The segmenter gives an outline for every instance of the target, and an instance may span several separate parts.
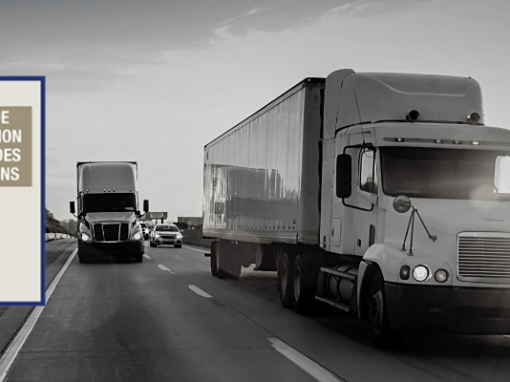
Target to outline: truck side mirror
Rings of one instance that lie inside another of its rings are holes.
[[[71,201],[70,204],[70,212],[71,214],[75,214],[75,205],[74,201]]]
[[[149,212],[149,200],[144,200],[143,205],[144,212]]]
[[[336,165],[336,194],[338,198],[350,198],[352,191],[352,169],[351,156],[346,154],[342,154],[337,156]]]

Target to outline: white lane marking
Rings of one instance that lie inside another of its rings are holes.
[[[164,271],[168,271],[171,274],[177,274],[174,271],[167,267],[161,264],[159,264],[158,267]]]
[[[184,248],[190,249],[198,252],[204,253],[208,253],[211,251],[206,251],[197,249],[187,246],[183,245]]]
[[[200,288],[195,285],[189,285],[189,289],[191,290],[200,296],[207,298],[212,298],[213,296],[209,294]]]
[[[275,350],[283,355],[307,373],[318,381],[323,382],[331,382],[346,381],[339,378],[323,367],[277,338],[268,338]]]
[[[9,370],[21,349],[36,323],[45,306],[36,306],[23,326],[9,346],[0,360],[0,382],[3,382]],[[74,258],[77,252],[77,249],[75,249],[46,291],[46,303],[47,303],[52,294],[64,273]]]
[[[152,258],[148,255],[145,254],[142,256],[148,259],[150,259]]]

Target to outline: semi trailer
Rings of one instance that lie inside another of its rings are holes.
[[[137,162],[78,162],[77,167],[77,189],[76,206],[74,201],[70,201],[70,212],[74,215],[77,211],[78,237],[78,255],[80,263],[87,263],[93,258],[116,257],[132,257],[137,262],[143,262],[144,244],[143,232],[139,219],[142,215],[139,209],[138,190],[137,180],[138,176]],[[149,209],[149,200],[144,200],[143,207],[146,213]]]
[[[277,288],[282,306],[303,314],[324,303],[367,320],[374,346],[383,347],[398,343],[404,333],[417,331],[486,334],[510,334],[510,130],[485,126],[480,85],[473,79],[453,76],[380,73],[358,73],[348,69],[335,71],[325,78],[307,78],[208,144],[204,148],[203,236],[214,239],[211,246],[211,273],[218,278],[239,278],[242,268],[255,264],[255,270],[277,270]]]

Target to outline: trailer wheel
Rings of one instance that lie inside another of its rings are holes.
[[[293,285],[293,295],[292,293],[294,311],[299,314],[304,314],[310,312],[315,302],[314,294],[315,290],[315,284],[310,285],[309,271],[305,270],[303,256],[299,254],[295,259],[293,267],[292,277]]]
[[[278,287],[280,298],[281,305],[286,308],[293,308],[293,291],[292,272],[293,266],[292,259],[286,251],[281,257],[280,262],[278,273]]]
[[[385,348],[397,346],[402,341],[402,334],[393,331],[389,323],[387,312],[386,298],[385,293],[383,275],[378,271],[374,276],[371,282],[368,297],[368,304],[367,308],[369,329],[372,341],[375,347],[381,348]]]

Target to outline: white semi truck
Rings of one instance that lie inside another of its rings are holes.
[[[144,249],[142,229],[138,219],[141,215],[139,208],[137,179],[138,175],[136,162],[78,162],[77,167],[77,190],[76,207],[74,201],[70,201],[70,213],[78,212],[78,256],[81,263],[89,262],[92,258],[115,257],[133,257],[136,262],[142,262]],[[149,210],[149,201],[144,199],[144,212]]]
[[[240,277],[241,267],[255,264],[255,270],[277,270],[281,304],[303,314],[321,302],[368,320],[373,343],[380,348],[397,343],[405,332],[420,331],[490,334],[510,333],[510,130],[484,126],[481,89],[473,78],[431,75],[356,73],[351,70],[338,70],[325,78],[307,78],[204,147],[203,236],[215,239],[211,247],[211,273],[218,277]]]

